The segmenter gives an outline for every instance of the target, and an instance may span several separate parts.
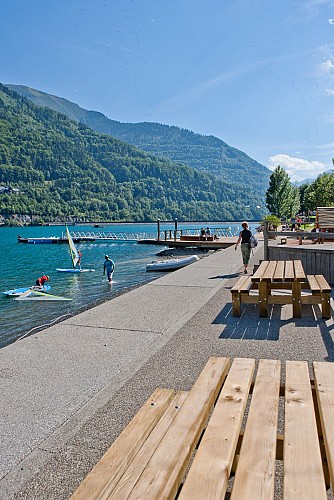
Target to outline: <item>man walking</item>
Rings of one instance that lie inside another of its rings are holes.
[[[109,283],[112,281],[112,277],[115,267],[115,265],[112,259],[110,259],[108,255],[105,255],[104,268],[103,274],[104,276],[107,271],[107,276]]]

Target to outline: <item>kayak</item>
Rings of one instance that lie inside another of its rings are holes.
[[[51,286],[50,285],[46,285],[45,284],[44,289],[42,289],[36,286],[30,287],[23,287],[10,290],[9,290],[2,292],[3,294],[9,297],[17,297],[21,295],[29,290],[46,291],[50,290],[51,288]]]
[[[181,268],[186,266],[199,260],[199,258],[196,254],[188,257],[179,259],[173,259],[157,261],[153,261],[152,263],[146,265],[146,271],[173,271]]]

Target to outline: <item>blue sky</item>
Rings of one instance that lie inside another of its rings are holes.
[[[334,0],[62,0],[12,0],[2,5],[0,39],[0,81],[28,86],[71,100],[84,108],[102,112],[110,118],[125,122],[149,121],[178,126],[203,134],[216,136],[270,168],[281,165],[289,174],[292,181],[312,177],[331,168],[334,153]]]

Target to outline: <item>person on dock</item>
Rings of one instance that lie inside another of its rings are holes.
[[[114,271],[115,267],[114,261],[111,259],[110,259],[108,255],[105,255],[104,268],[103,275],[107,274],[108,281],[111,282],[112,280],[112,275]]]
[[[45,287],[45,283],[51,278],[47,275],[44,275],[40,277],[36,280],[36,287],[37,285],[40,289],[44,289]]]
[[[235,246],[235,250],[237,250],[238,245],[241,241],[241,250],[244,268],[244,273],[247,274],[247,269],[250,257],[251,251],[251,247],[250,242],[252,234],[252,233],[248,228],[248,224],[245,220],[241,225],[243,229],[244,230],[240,231],[239,236],[237,242]]]

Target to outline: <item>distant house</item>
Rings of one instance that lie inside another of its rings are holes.
[[[9,193],[16,195],[19,195],[21,191],[21,190],[17,188],[13,188],[5,186],[0,186],[0,194]]]

